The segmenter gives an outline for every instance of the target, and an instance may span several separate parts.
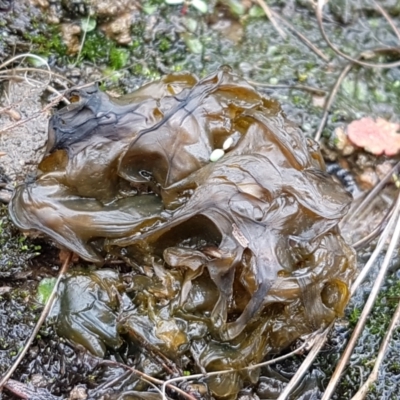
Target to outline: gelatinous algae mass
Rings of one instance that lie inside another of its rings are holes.
[[[326,173],[318,146],[285,118],[277,102],[262,96],[227,68],[222,68],[215,73],[199,81],[190,74],[170,75],[157,82],[150,83],[124,98],[112,99],[94,87],[71,91],[69,96],[72,103],[55,114],[50,121],[48,153],[40,165],[37,181],[17,188],[10,206],[10,212],[15,223],[22,229],[41,231],[87,260],[100,264],[107,253],[118,254],[142,272],[132,276],[131,294],[133,307],[119,319],[118,330],[178,362],[191,358],[194,371],[236,369],[258,362],[271,352],[282,349],[300,336],[326,325],[342,312],[348,300],[348,288],[355,272],[355,254],[340,236],[337,224],[346,213],[351,199],[350,195]],[[257,372],[239,372],[235,376],[221,375],[208,381],[214,396],[233,397],[243,382],[257,380]],[[217,162],[209,161],[213,150],[230,146]]]

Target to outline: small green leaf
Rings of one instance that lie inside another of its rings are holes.
[[[36,298],[37,302],[41,304],[46,304],[54,287],[56,282],[56,278],[44,278],[39,284]]]
[[[184,3],[184,0],[164,0],[166,4],[173,5],[181,4]]]
[[[235,0],[229,0],[228,3],[230,10],[232,13],[239,16],[244,14],[245,12],[245,8],[239,1]]]
[[[202,53],[203,49],[203,46],[199,39],[190,34],[182,34],[183,38],[190,52],[195,53],[193,54],[198,54]]]
[[[256,5],[255,5],[251,7],[249,11],[249,16],[255,18],[259,18],[265,16],[265,12],[262,9],[262,8]]]
[[[198,23],[195,19],[191,18],[185,18],[184,20],[184,24],[187,30],[193,33],[194,32],[196,31]]]
[[[31,54],[31,55],[27,57],[27,59],[28,63],[37,68],[48,64],[47,59],[47,58],[40,56],[36,56],[38,55]]]
[[[84,18],[82,19],[81,20],[81,27],[83,31],[87,33],[93,31],[96,27],[96,20],[92,18]]]
[[[191,5],[199,11],[204,14],[207,13],[208,9],[208,6],[206,2],[202,0],[192,0],[191,3]]]
[[[154,5],[148,2],[144,4],[143,3],[142,9],[144,13],[148,15],[152,15],[157,9],[157,5]]]

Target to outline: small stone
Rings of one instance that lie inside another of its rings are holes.
[[[47,380],[43,375],[39,374],[32,374],[30,378],[31,384],[36,387],[43,388],[47,386],[48,385],[48,381]]]
[[[326,96],[316,96],[316,95],[312,97],[312,102],[313,106],[319,108],[323,108],[325,106],[326,100]]]
[[[358,178],[360,185],[363,189],[368,190],[372,189],[378,182],[378,177],[376,173],[373,168],[366,168],[364,171]]]
[[[381,180],[392,170],[393,166],[389,161],[386,161],[376,166],[376,172],[378,176],[379,180]]]
[[[339,127],[337,128],[336,128],[333,134],[333,138],[332,139],[334,143],[334,147],[342,153],[343,155],[347,156],[352,154],[355,150],[354,146],[352,145],[348,139],[348,137],[343,127]]]
[[[132,40],[130,31],[132,23],[132,17],[130,12],[121,15],[112,21],[104,24],[101,27],[106,36],[114,40],[120,44],[124,44],[125,45],[131,43]]]
[[[9,115],[12,120],[17,121],[21,120],[21,114],[16,109],[12,108],[11,108],[4,112]]]
[[[67,47],[67,54],[69,55],[73,55],[78,53],[80,48],[81,43],[80,42],[80,36],[81,30],[80,26],[72,24],[68,24],[66,23],[61,25],[61,35],[63,40]]]
[[[85,387],[81,385],[78,385],[72,389],[70,393],[69,400],[86,400],[88,396],[87,391]]]
[[[210,157],[210,161],[215,162],[217,161],[224,156],[225,153],[223,149],[216,149],[211,153]]]

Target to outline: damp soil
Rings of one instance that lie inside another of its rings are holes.
[[[100,80],[100,88],[116,96],[131,92],[145,83],[171,72],[189,71],[203,78],[224,63],[254,84],[258,90],[280,102],[289,119],[298,124],[306,135],[314,135],[321,118],[323,101],[347,62],[335,56],[320,36],[313,8],[305,1],[277,1],[268,3],[274,10],[291,23],[328,57],[328,63],[315,54],[289,29],[284,40],[258,8],[244,2],[210,2],[207,15],[188,5],[169,6],[162,1],[150,1],[127,11],[123,2],[115,2],[116,9],[105,10],[96,1],[91,9],[84,1],[42,2],[13,0],[0,8],[0,53],[3,61],[15,54],[30,52],[46,58],[52,69],[69,80],[68,86]],[[58,336],[50,321],[43,328],[12,379],[27,382],[63,398],[85,394],[92,398],[120,398],[115,393],[129,390],[133,393],[141,389],[142,383],[121,367],[120,362],[133,364],[144,361],[131,358],[135,350],[125,344],[118,352],[107,350],[108,364]],[[43,278],[56,276],[61,264],[56,247],[45,238],[29,239],[20,234],[9,221],[6,208],[0,209],[0,331],[0,376],[10,366],[37,319],[42,307],[36,299],[37,286]],[[345,156],[332,132],[353,120],[365,116],[377,116],[396,121],[400,112],[400,69],[369,69],[355,66],[345,78],[328,118],[322,148],[328,163],[336,163],[348,170],[359,190],[368,189],[379,175],[382,165],[396,161],[358,151]],[[398,40],[387,22],[370,2],[339,1],[330,7],[325,7],[325,27],[328,34],[339,48],[355,57],[361,51],[386,45],[397,46]],[[350,399],[373,368],[372,363],[400,293],[398,263],[396,258],[371,319],[359,342],[348,368],[335,394],[336,399]],[[0,150],[8,154],[0,157],[0,199],[6,202],[15,184],[30,178],[45,143],[46,117],[24,131],[16,130],[0,134]],[[377,271],[378,266],[349,304],[344,317],[338,321],[328,343],[293,398],[319,398],[354,326]],[[298,356],[262,371],[259,382],[243,389],[239,396],[249,398],[276,398],[280,389],[300,365],[304,356]],[[400,337],[397,329],[378,380],[368,395],[367,399],[396,399],[400,367],[396,360],[400,349]],[[81,26],[90,19],[97,22],[95,28],[84,35],[82,29],[74,37],[84,44],[80,53],[73,52],[73,39],[61,34],[64,26]],[[16,83],[8,79],[2,82],[2,107],[9,105],[9,94],[17,93],[11,100],[23,118],[29,107],[18,101],[18,90],[9,88]],[[38,110],[50,101],[53,95],[40,86],[40,93],[29,96]],[[400,9],[396,1],[380,1],[381,6],[393,17],[399,16]],[[109,265],[122,274],[130,272],[130,266],[112,259]],[[13,115],[2,112],[0,116],[2,125],[13,123]],[[371,250],[366,249],[358,258],[360,268]],[[152,360],[146,360],[148,371],[156,370],[159,366]],[[20,398],[5,390],[1,395],[4,400]],[[123,17],[128,12],[131,23],[126,28]],[[391,61],[396,58],[387,57],[373,60],[378,62]],[[73,268],[94,268],[89,264],[80,264]],[[33,137],[29,135],[29,129],[39,132]],[[370,181],[364,177],[366,170],[372,177]],[[58,89],[64,89],[61,83],[53,82]],[[303,90],[300,86],[309,86],[314,90]],[[46,75],[39,74],[38,78],[45,81]],[[136,393],[123,398],[136,398]],[[130,41],[123,38],[127,31]]]

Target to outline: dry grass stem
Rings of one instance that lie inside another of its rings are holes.
[[[278,398],[278,400],[284,400],[288,399],[291,392],[295,389],[311,366],[314,360],[324,345],[326,341],[328,334],[333,326],[335,321],[332,321],[330,325],[317,337],[310,351],[292,378]]]
[[[325,95],[326,91],[322,89],[310,86],[304,85],[295,85],[275,84],[276,85],[261,83],[250,79],[245,78],[251,85],[262,87],[274,89],[287,89],[296,90],[307,91],[314,94],[321,96]]]
[[[327,63],[329,63],[330,59],[320,50],[306,37],[297,30],[296,29],[292,24],[284,19],[284,18],[274,11],[271,10],[272,15],[278,19],[286,26],[296,34],[313,52],[321,58]]]
[[[52,75],[53,73],[47,61],[41,57],[31,53],[25,53],[13,57],[0,65],[0,71],[1,71],[8,65],[14,62],[19,59],[22,59],[22,61],[27,58],[31,58],[35,59],[45,65],[48,71],[44,70],[38,69],[38,71],[43,72],[47,72],[48,76],[48,78],[47,82],[43,83],[44,88],[45,87],[49,85],[52,79]]]
[[[334,86],[331,91],[327,100],[325,104],[324,109],[323,115],[320,122],[319,127],[314,137],[315,140],[318,141],[320,140],[322,133],[327,121],[330,109],[333,103],[337,93],[343,80],[348,73],[351,69],[353,65],[352,63],[349,63],[343,70],[339,76]]]
[[[378,379],[379,369],[385,356],[387,349],[394,331],[400,322],[400,302],[399,302],[384,338],[381,344],[374,367],[371,373],[366,381],[354,396],[353,396],[351,400],[363,400],[374,382]]]
[[[163,400],[167,399],[166,398],[166,387],[173,383],[188,380],[205,378],[218,375],[229,374],[238,371],[250,370],[273,364],[301,353],[310,345],[306,340],[304,343],[293,351],[284,355],[278,357],[264,362],[252,365],[242,368],[238,370],[226,370],[209,372],[174,378],[168,380],[163,382],[162,391]]]
[[[52,86],[48,85],[45,89],[52,93],[57,95],[57,96],[61,97],[60,101],[64,102],[66,104],[70,104],[70,102],[64,95],[54,88]],[[21,82],[27,81],[26,76],[22,77],[17,75],[5,75],[4,78],[7,78],[11,80],[17,80]],[[32,82],[40,84],[41,82],[37,80],[30,78],[29,78]],[[15,106],[15,104],[13,104],[7,107],[8,108]],[[3,110],[0,110],[0,114],[1,112]],[[0,133],[2,132],[1,130]]]
[[[360,249],[380,235],[384,230],[393,214],[394,207],[394,203],[387,211],[385,215],[379,223],[371,232],[361,239],[356,242],[352,245],[356,250]]]
[[[47,70],[31,67],[16,67],[11,69],[6,69],[0,70],[0,79],[4,78],[3,77],[2,74],[9,74],[10,72],[14,72],[18,73],[23,72],[35,72],[39,74],[43,73],[44,74],[50,74],[52,78],[56,77],[66,82],[71,85],[75,84],[69,79],[62,75],[51,70],[50,71],[46,69]],[[65,86],[66,90],[69,87]]]
[[[364,328],[368,317],[372,309],[387,272],[393,254],[397,246],[400,235],[400,193],[397,197],[396,204],[394,211],[393,217],[396,221],[396,226],[384,259],[367,301],[357,324],[347,345],[345,350],[340,359],[323,396],[322,400],[329,400],[333,394],[342,373],[347,364],[356,344],[356,343]]]
[[[359,60],[371,51],[365,52],[361,57],[353,58],[344,53],[335,46],[330,40],[325,31],[323,24],[323,8],[326,3],[326,0],[318,0],[316,8],[316,14],[319,28],[322,35],[324,39],[328,45],[335,53],[351,62],[365,67],[382,68],[392,68],[400,66],[400,60],[395,62],[383,63],[370,63]],[[393,48],[392,51],[400,52],[400,48]]]
[[[101,364],[104,365],[108,365],[121,367],[126,369],[130,371],[134,374],[140,377],[143,381],[147,382],[151,382],[155,384],[162,385],[166,382],[148,375],[125,364],[120,363],[116,361],[106,360],[107,361],[101,360]],[[181,395],[189,400],[198,400],[193,396],[187,393],[181,389],[172,385],[167,383],[167,385],[166,386],[172,390],[174,390]]]
[[[24,124],[30,120],[36,118],[44,112],[50,109],[54,106],[64,98],[64,95],[59,95],[61,96],[58,96],[54,99],[46,106],[40,110],[34,113],[33,113],[28,117],[24,119],[11,124],[0,130],[0,134]]]
[[[399,171],[400,166],[400,162],[398,162],[384,177],[368,194],[352,213],[347,215],[342,222],[343,224],[351,222],[357,216],[367,207],[371,204],[373,200],[387,183],[392,180],[393,175]]]
[[[270,21],[276,30],[283,39],[286,39],[286,33],[280,28],[273,15],[272,16],[272,12],[264,0],[255,0],[255,1],[263,10],[267,17]]]
[[[395,214],[395,210],[394,209],[392,215],[387,225],[379,239],[379,240],[373,252],[365,265],[354,282],[351,288],[351,295],[355,295],[354,294],[359,286],[364,280],[376,260],[381,252],[389,236],[393,229],[394,225],[398,218],[398,215]]]
[[[48,315],[53,305],[60,281],[65,275],[68,269],[72,254],[73,253],[69,252],[61,268],[55,284],[52,291],[40,316],[32,332],[18,356],[13,363],[13,364],[3,376],[0,380],[0,391],[14,372],[26,354],[37,335],[44,322]]]
[[[398,28],[396,26],[393,21],[385,10],[375,1],[372,1],[387,21],[393,30],[397,37],[400,42],[400,32]]]

